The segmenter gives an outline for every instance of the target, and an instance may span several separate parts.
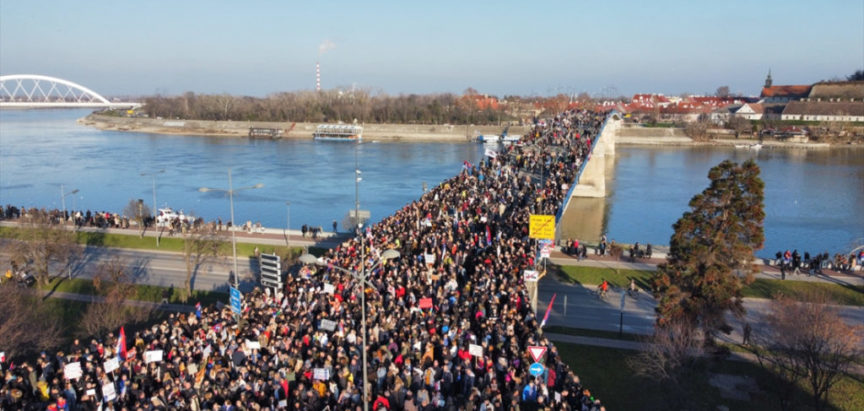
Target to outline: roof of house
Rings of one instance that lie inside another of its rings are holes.
[[[839,98],[848,99],[853,98],[857,100],[864,99],[864,81],[848,81],[846,82],[822,82],[814,84],[809,95],[810,98]]]
[[[864,116],[864,102],[860,101],[852,102],[800,101],[793,101],[788,103],[783,111],[783,115],[841,115]]]
[[[760,114],[764,112],[764,108],[763,104],[759,103],[748,103],[743,105],[738,109],[740,110],[744,108],[745,106],[749,107],[752,111],[752,112],[756,114]]]
[[[806,97],[810,93],[811,85],[780,85],[782,86],[763,87],[761,97],[788,97],[792,98],[801,97]]]

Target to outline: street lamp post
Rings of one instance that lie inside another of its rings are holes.
[[[61,184],[60,189],[61,194],[62,214],[63,224],[65,227],[67,217],[66,216],[66,208],[65,199],[67,196],[75,194],[79,192],[79,190],[75,189],[67,193],[65,192],[65,188],[63,184]]]
[[[262,188],[264,185],[260,183],[254,185],[237,188],[233,188],[231,168],[228,168],[228,178],[229,186],[227,190],[225,189],[202,187],[197,190],[200,192],[219,191],[227,193],[229,196],[230,212],[232,247],[235,288],[239,288],[239,277],[237,257],[236,246],[236,239],[235,235],[236,227],[234,220],[234,212],[233,197],[235,192],[245,190]]]
[[[155,228],[157,214],[158,212],[156,196],[156,175],[165,173],[165,169],[160,169],[159,171],[148,173],[140,173],[141,176],[152,176],[152,186],[153,204],[153,208],[152,212],[154,217],[154,226]],[[159,247],[160,243],[160,236],[158,232],[156,234],[156,246]]]
[[[285,201],[286,207],[286,231],[285,235],[286,239],[286,247],[288,248],[289,256],[291,252],[290,247],[290,208],[291,202],[289,201]]]
[[[361,383],[362,383],[364,411],[368,411],[368,404],[369,400],[366,386],[367,372],[367,328],[366,317],[365,288],[367,284],[375,288],[372,284],[368,282],[368,271],[366,267],[365,253],[361,252],[361,262],[360,273],[341,267],[332,264],[327,266],[349,274],[360,283],[361,288],[360,292],[361,296],[361,317],[363,377]],[[400,257],[399,251],[392,249],[388,249],[382,253],[375,265],[371,268],[374,269],[391,259],[395,259]],[[306,264],[325,265],[312,255],[307,253],[300,256],[298,259],[301,263]]]

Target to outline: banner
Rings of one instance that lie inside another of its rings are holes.
[[[547,239],[554,240],[555,236],[555,215],[536,215],[532,214],[529,218],[529,237],[533,239]]]
[[[144,359],[145,363],[157,362],[161,362],[163,357],[163,351],[161,350],[154,350],[150,351],[145,351],[144,355]]]
[[[329,380],[330,376],[330,369],[328,368],[314,368],[313,373],[313,379],[318,380]]]
[[[80,362],[71,362],[73,363],[66,364],[64,368],[64,376],[67,380],[72,379],[80,378],[82,375],[82,371]]]
[[[104,361],[103,366],[105,373],[110,373],[115,370],[119,368],[119,359],[116,357]]]
[[[472,356],[481,357],[483,356],[483,350],[482,346],[474,344],[469,344],[469,352]]]
[[[331,332],[335,330],[337,323],[334,321],[326,319],[322,319],[320,322],[319,328],[322,330]]]
[[[433,307],[433,303],[432,298],[421,298],[419,301],[419,308],[422,309],[429,309]]]

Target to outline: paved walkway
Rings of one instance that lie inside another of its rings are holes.
[[[180,312],[193,312],[195,307],[191,305],[159,303],[149,301],[131,300],[125,300],[123,304],[143,308],[155,309],[163,311]],[[105,297],[101,296],[64,292],[48,290],[38,290],[46,298],[53,298],[90,303],[95,302],[104,302]]]
[[[640,259],[636,261],[629,261],[629,258],[621,259],[616,259],[610,256],[602,256],[594,255],[590,251],[586,259],[579,260],[556,249],[550,256],[550,262],[563,266],[582,266],[619,269],[653,271],[657,269],[657,265],[665,262],[665,254],[654,255],[652,259]],[[826,269],[820,274],[809,275],[803,270],[800,275],[787,272],[786,279],[797,281],[808,281],[832,283],[847,285],[864,285],[864,271],[850,272]],[[778,267],[760,264],[760,271],[755,277],[781,280],[781,274]]]

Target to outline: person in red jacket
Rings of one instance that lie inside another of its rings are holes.
[[[385,397],[389,395],[389,390],[385,391],[383,395],[379,394],[373,404],[372,409],[376,411],[382,410],[382,409],[390,411],[390,405],[389,400]]]

